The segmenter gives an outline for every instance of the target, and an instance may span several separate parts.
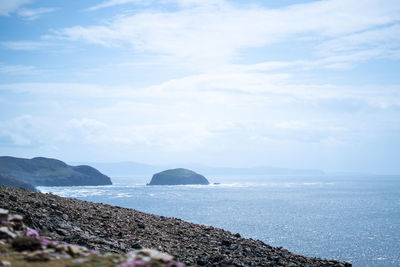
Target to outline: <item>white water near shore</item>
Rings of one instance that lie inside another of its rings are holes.
[[[51,192],[57,195],[127,207],[154,214],[180,218],[192,222],[216,226],[235,232],[239,232],[242,236],[261,240],[274,246],[282,246],[293,252],[304,255],[349,261],[356,266],[396,266],[400,265],[400,193],[400,177],[392,176],[362,176],[280,177],[229,177],[218,177],[213,180],[222,183],[218,185],[198,186],[146,186],[147,177],[113,178],[114,184],[110,186],[46,187],[38,187],[43,192]]]

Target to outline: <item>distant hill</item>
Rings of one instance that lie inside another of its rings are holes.
[[[213,167],[201,165],[189,165],[186,167],[197,170],[207,175],[294,175],[292,176],[301,175],[321,175],[325,174],[324,171],[317,169],[297,169],[274,167],[264,166],[244,168],[228,167]]]
[[[33,191],[37,191],[35,187],[34,186],[19,179],[18,178],[8,174],[2,173],[0,171],[0,185],[10,186],[14,187],[27,189]]]
[[[0,159],[0,172],[17,177],[20,180],[35,186],[62,186],[107,185],[112,184],[110,178],[92,167],[84,165],[80,166],[71,166],[59,160],[55,159],[40,157],[29,159],[19,158],[6,156],[2,156]]]
[[[176,169],[172,169],[168,170],[158,173],[154,174],[151,181],[148,185],[188,185],[197,184],[206,185],[210,183],[204,176],[187,169],[178,168]]]

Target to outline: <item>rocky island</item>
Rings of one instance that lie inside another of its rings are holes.
[[[111,185],[111,179],[97,170],[89,166],[84,165],[80,166],[71,166],[59,160],[55,159],[40,157],[36,157],[31,159],[19,158],[7,156],[2,156],[0,159],[0,172],[13,177],[19,181],[34,186],[84,186]],[[27,188],[23,186],[17,186],[21,187]]]
[[[202,185],[208,185],[209,181],[202,175],[190,170],[182,168],[178,168],[176,169],[172,169],[168,170],[158,173],[154,174],[149,184],[147,185],[197,185],[195,184]]]
[[[209,226],[195,224],[186,222],[179,219],[148,214],[131,209],[61,197],[51,194],[37,193],[22,189],[0,186],[0,207],[11,214],[16,213],[23,216],[23,222],[26,226],[37,231],[20,232],[19,235],[33,236],[42,242],[42,246],[32,241],[31,244],[36,246],[35,251],[16,256],[7,243],[0,244],[0,261],[9,261],[15,266],[31,266],[25,262],[30,258],[36,261],[34,266],[117,266],[122,267],[133,266],[194,266],[327,266],[350,267],[350,263],[303,256],[292,253],[281,247],[272,247],[258,240],[243,238],[240,234]],[[6,219],[2,218],[0,230],[0,239],[5,236],[17,238],[17,234],[12,232],[17,228],[10,227],[10,223],[18,223],[22,217],[14,217]],[[142,259],[152,260],[153,255],[165,263],[147,265],[136,261],[126,264],[120,261],[125,261],[128,256],[123,256],[118,262],[118,256],[129,252],[137,258],[140,254],[147,253]],[[113,259],[103,258],[84,258],[91,253],[118,253]],[[10,244],[17,249],[32,249],[24,244]],[[154,250],[173,256],[160,256]],[[45,260],[49,261],[47,265],[41,263]],[[50,257],[60,257],[57,260]],[[41,262],[39,256],[44,257]],[[74,257],[72,263],[70,257]],[[84,265],[78,265],[80,261]]]

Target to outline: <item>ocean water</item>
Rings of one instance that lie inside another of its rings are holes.
[[[187,221],[224,228],[248,238],[259,239],[272,246],[282,246],[295,253],[308,256],[342,260],[352,262],[354,266],[400,266],[400,176],[372,176],[270,177],[219,177],[212,179],[222,183],[218,185],[198,186],[145,186],[147,179],[143,177],[121,178],[113,178],[114,185],[93,187],[40,187],[41,192],[50,192],[62,196],[121,206],[159,215],[180,218]]]

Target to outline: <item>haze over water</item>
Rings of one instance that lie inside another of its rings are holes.
[[[293,252],[304,255],[349,261],[356,266],[395,266],[400,265],[400,197],[400,185],[399,176],[363,176],[353,177],[349,176],[299,177],[241,177],[248,183],[238,182],[239,177],[219,177],[220,185],[198,186],[144,186],[144,178],[121,179],[113,178],[116,182],[113,186],[90,187],[39,187],[44,192],[51,192],[63,196],[127,207],[154,214],[180,218],[192,222],[220,227],[235,232],[239,232],[243,236],[261,240],[273,246],[282,246]]]

